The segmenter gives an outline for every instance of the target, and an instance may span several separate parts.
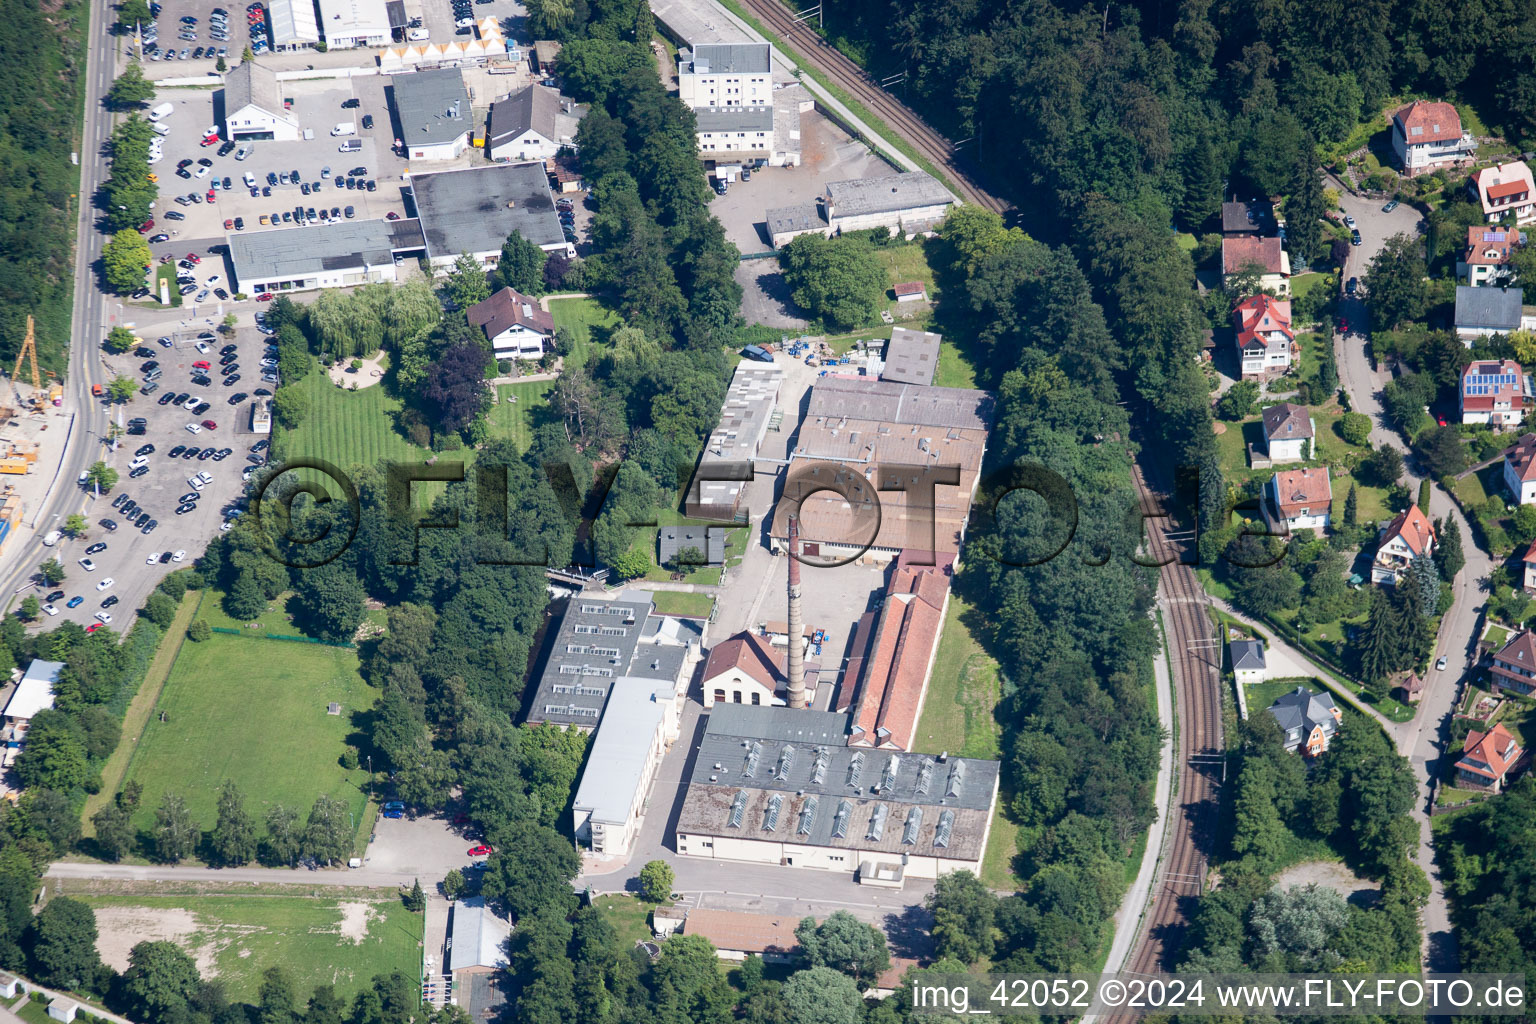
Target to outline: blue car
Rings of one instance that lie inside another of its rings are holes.
[[[383,804],[383,816],[387,818],[399,819],[403,817],[405,808],[404,802],[396,801],[391,801]]]
[[[72,609],[77,607],[82,604],[84,600],[83,596],[78,596],[78,595],[70,599],[67,603],[66,607]]]

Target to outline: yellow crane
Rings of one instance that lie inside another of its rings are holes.
[[[34,317],[28,314],[26,335],[12,374],[13,380],[19,378],[23,360],[30,359],[31,380],[35,391],[41,392],[41,383],[37,361],[36,352]]]

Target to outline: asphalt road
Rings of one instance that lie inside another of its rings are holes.
[[[88,33],[85,117],[80,149],[81,173],[75,266],[75,292],[68,368],[64,382],[64,407],[75,414],[54,482],[37,509],[28,509],[23,522],[34,529],[17,537],[0,563],[0,594],[11,594],[24,584],[48,554],[40,539],[68,515],[85,509],[86,499],[75,483],[81,473],[104,452],[104,433],[110,421],[107,409],[90,395],[92,384],[105,384],[109,378],[100,356],[100,345],[108,329],[105,298],[99,290],[96,269],[107,236],[97,230],[92,199],[107,173],[106,149],[114,120],[101,104],[114,79],[118,43],[110,34],[109,7],[104,4],[91,4]]]

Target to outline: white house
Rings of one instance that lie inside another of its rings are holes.
[[[1508,265],[1514,248],[1526,243],[1526,233],[1515,229],[1482,225],[1470,225],[1468,229],[1467,247],[1457,265],[1457,279],[1472,287],[1509,284],[1511,276]]]
[[[561,124],[563,114],[560,94],[557,90],[535,84],[492,104],[486,146],[487,155],[493,160],[526,161],[552,159],[560,147],[574,145],[574,118],[569,129]]]
[[[1512,216],[1514,224],[1523,225],[1536,221],[1536,183],[1527,164],[1521,160],[1481,169],[1470,176],[1468,186],[1474,197],[1481,204],[1484,215],[1490,224],[1509,222],[1505,218]]]
[[[1476,144],[1469,132],[1463,132],[1458,113],[1449,102],[1417,101],[1406,105],[1393,113],[1391,120],[1392,145],[1403,174],[1411,176],[1432,171],[1443,166],[1453,166],[1470,160],[1476,152]]]
[[[1503,473],[1505,485],[1516,502],[1521,505],[1536,503],[1536,433],[1526,433],[1506,455]]]
[[[1434,526],[1415,503],[1396,516],[1381,532],[1377,551],[1372,564],[1372,582],[1378,584],[1399,582],[1415,558],[1424,555],[1433,556],[1437,540]]]
[[[1262,426],[1267,452],[1271,462],[1303,461],[1311,457],[1315,434],[1315,421],[1305,407],[1288,402],[1264,409],[1262,413]]]
[[[1462,422],[1468,424],[1492,424],[1500,426],[1513,426],[1521,423],[1531,399],[1532,385],[1519,364],[1511,360],[1484,360],[1471,363],[1462,372],[1459,401]]]
[[[485,300],[469,308],[466,314],[471,325],[482,329],[497,359],[537,360],[541,357],[555,330],[552,315],[541,308],[538,301],[509,288],[503,288]]]
[[[1523,305],[1523,290],[1518,287],[1475,287],[1457,285],[1454,322],[1457,335],[1469,349],[1476,338],[1511,333],[1517,330],[1536,328],[1536,315],[1526,314]]]
[[[785,701],[777,695],[783,690],[786,681],[782,669],[783,655],[773,649],[769,642],[753,633],[743,632],[728,638],[712,648],[706,661],[702,681],[703,704],[710,709],[717,703],[730,703],[767,706]]]
[[[1523,571],[1523,587],[1528,594],[1536,594],[1536,541],[1533,541],[1522,557]]]
[[[1327,468],[1321,467],[1276,472],[1265,491],[1264,516],[1272,530],[1286,529],[1293,532],[1300,529],[1327,530],[1331,523],[1331,484]]]
[[[702,44],[679,53],[678,64],[679,100],[692,109],[737,106],[772,106],[771,52],[768,43]]]
[[[385,0],[317,0],[321,18],[319,26],[329,50],[363,46],[380,47],[390,43],[392,35]]]
[[[1267,294],[1258,294],[1244,300],[1233,309],[1234,334],[1243,378],[1260,378],[1285,372],[1299,357],[1299,348],[1292,325],[1290,300],[1277,299]]]
[[[240,64],[226,73],[223,92],[226,138],[232,141],[264,140],[297,141],[301,134],[299,123],[286,108],[273,70],[250,60]]]
[[[1241,685],[1263,682],[1267,677],[1267,666],[1263,641],[1251,639],[1238,639],[1229,642],[1229,653],[1236,682]]]

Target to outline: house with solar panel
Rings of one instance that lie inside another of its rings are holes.
[[[1464,368],[1459,395],[1461,419],[1464,424],[1490,424],[1496,426],[1513,426],[1521,423],[1532,396],[1532,382],[1523,372],[1521,365],[1513,360],[1476,360]]]
[[[676,851],[685,856],[852,873],[860,884],[899,888],[907,877],[931,879],[958,869],[979,872],[998,792],[999,762],[958,757],[852,747],[848,743],[848,717],[838,713],[719,703],[711,711],[676,821]]]

